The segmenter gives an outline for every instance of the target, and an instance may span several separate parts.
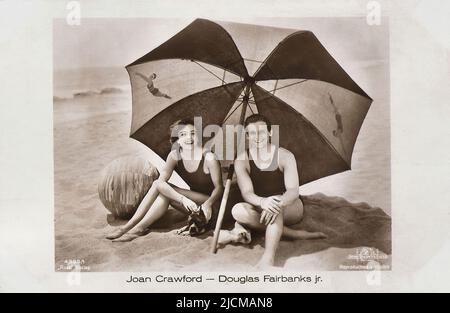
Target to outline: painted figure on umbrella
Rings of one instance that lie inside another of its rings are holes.
[[[134,215],[124,226],[119,227],[105,238],[120,242],[133,240],[148,233],[149,227],[158,220],[167,212],[169,205],[189,216],[188,225],[177,232],[181,235],[198,235],[206,231],[213,216],[217,211],[216,201],[221,197],[223,189],[220,164],[213,153],[203,150],[192,119],[184,119],[176,122],[171,126],[170,133],[171,142],[174,148],[169,154],[158,179],[153,184],[143,199]],[[186,181],[191,188],[190,190],[177,187],[167,182],[175,170]]]
[[[140,77],[147,82],[147,88],[152,95],[156,97],[163,97],[169,99],[171,99],[171,97],[166,94],[161,92],[158,88],[155,87],[153,82],[156,78],[157,77],[156,73],[152,73],[151,75],[147,77],[147,76],[139,72],[135,74]]]

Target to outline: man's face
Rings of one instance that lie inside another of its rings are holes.
[[[257,121],[259,122],[252,123],[247,126],[246,131],[248,138],[250,147],[256,148],[260,149],[265,147],[269,144],[270,134],[266,123],[262,121]]]

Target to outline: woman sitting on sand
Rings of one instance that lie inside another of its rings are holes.
[[[188,215],[197,217],[206,223],[211,220],[213,213],[213,205],[221,196],[223,189],[220,164],[213,153],[204,151],[197,137],[193,119],[184,119],[176,122],[170,127],[171,142],[174,148],[168,155],[165,165],[160,174],[158,180],[154,181],[151,187],[143,199],[133,217],[123,226],[118,228],[105,238],[115,241],[130,241],[145,234],[148,227],[163,216],[167,211],[170,205]],[[190,190],[177,187],[167,182],[175,170],[191,188]]]

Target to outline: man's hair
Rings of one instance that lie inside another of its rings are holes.
[[[179,139],[178,137],[178,133],[180,129],[184,126],[189,125],[191,125],[195,127],[194,120],[191,118],[185,118],[176,121],[169,127],[169,131],[170,143],[173,144]]]
[[[261,114],[255,114],[248,116],[245,120],[244,125],[245,129],[249,124],[260,122],[264,122],[267,126],[267,128],[269,132],[271,131],[271,127],[272,125],[268,118]]]

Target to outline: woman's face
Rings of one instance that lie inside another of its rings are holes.
[[[265,148],[269,144],[270,134],[266,123],[262,121],[257,121],[259,122],[249,124],[246,128],[250,147],[261,149],[259,148]]]
[[[179,130],[178,133],[178,143],[182,149],[189,150],[193,149],[194,147],[197,143],[197,138],[195,129],[193,125],[181,125]]]

